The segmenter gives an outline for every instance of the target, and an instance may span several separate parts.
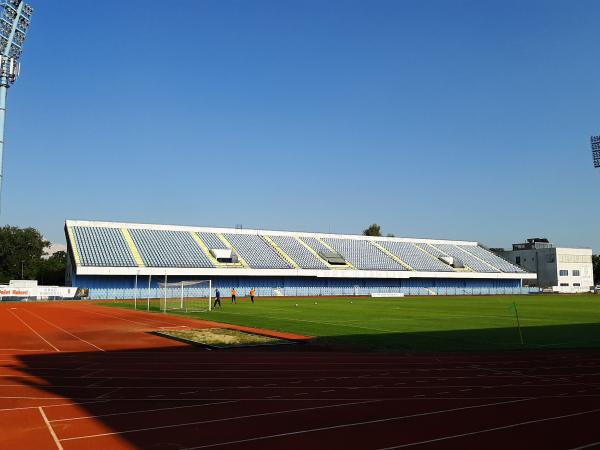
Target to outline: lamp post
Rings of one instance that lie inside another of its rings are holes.
[[[27,4],[22,0],[0,0],[0,197],[2,192],[3,169],[4,128],[5,121],[7,89],[11,84],[15,82],[19,74],[20,68],[19,61],[33,10],[31,6]]]

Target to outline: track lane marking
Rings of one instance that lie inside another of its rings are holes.
[[[350,423],[326,427],[321,427],[296,431],[294,432],[282,433],[240,440],[230,441],[186,448],[182,450],[190,450],[236,444],[282,437],[298,435],[306,433],[339,429],[372,424],[388,422],[402,419],[432,415],[471,409],[487,407],[533,400],[536,398],[522,398],[517,400],[479,405],[448,409],[414,414],[410,415],[390,417],[386,418],[367,421]]]
[[[453,435],[422,441],[383,448],[379,450],[389,450],[414,446],[442,441],[485,433],[499,430],[503,430],[538,423],[566,418],[579,416],[587,414],[591,414],[600,412],[600,408],[597,409],[568,414],[533,420],[515,423],[509,425],[483,429],[481,430]]]
[[[116,435],[156,430],[189,426],[203,424],[250,418],[260,417],[297,412],[307,411],[355,405],[379,402],[381,400],[366,400],[368,401],[363,401],[339,404],[303,408],[299,408],[288,410],[268,412],[248,415],[236,416],[225,418],[200,421],[151,427],[142,428],[122,431],[104,433],[67,438],[61,439],[62,442],[67,441],[94,438],[103,436]]]
[[[241,390],[252,389],[264,391],[265,390],[297,390],[306,389],[310,390],[331,389],[364,390],[369,391],[376,390],[397,390],[404,391],[408,390],[431,391],[442,389],[454,389],[460,386],[451,385],[417,386],[362,386],[342,385],[302,386],[273,386],[267,387],[258,385],[254,386],[224,386],[222,387],[218,386],[205,386],[196,389],[207,389],[211,392],[227,390]],[[111,386],[121,389],[131,389],[136,390],[145,389],[149,389],[160,392],[160,390],[192,389],[198,386],[190,383],[190,385],[174,386],[158,386],[154,385],[143,386],[133,385]],[[83,385],[71,384],[53,384],[52,386],[56,388],[81,389],[85,389],[95,386],[92,384]],[[84,379],[89,380],[109,381],[118,379],[114,377],[107,376],[105,377],[89,377]],[[475,388],[484,389],[490,389],[495,388],[499,391],[504,391],[504,386],[495,387],[483,386],[475,386]],[[23,384],[16,383],[14,384],[0,384],[0,387],[23,387]],[[564,387],[572,385],[549,385],[549,387]],[[599,385],[590,385],[590,388],[600,389]],[[452,393],[449,391],[443,391],[439,394],[447,394]],[[574,393],[581,393],[586,392],[586,390],[579,390]],[[471,391],[474,389],[459,390],[460,392]],[[523,395],[516,395],[513,397],[523,398]],[[534,386],[537,387],[546,387],[544,386]],[[143,380],[142,377],[137,380]]]
[[[98,399],[98,397],[83,397],[72,399],[75,401],[74,405],[98,402],[144,402],[148,401],[153,402],[177,402],[210,401],[249,401],[253,402],[262,401],[271,401],[272,397],[256,398],[247,397],[241,398],[207,398],[203,397],[197,398],[190,398],[172,397],[153,399],[145,397],[129,397]],[[438,401],[445,400],[452,401],[456,400],[465,401],[482,401],[497,400],[520,401],[525,399],[521,396],[488,396],[484,397],[421,397],[419,398],[409,397],[363,398],[359,400],[372,401],[418,401],[422,400],[429,401]],[[283,398],[278,396],[277,400],[286,401],[304,402],[309,401],[340,401],[351,402],[357,400],[357,397],[352,398],[332,397],[325,398],[321,397],[317,398]],[[5,399],[16,400],[14,399],[29,400],[60,400],[65,401],[64,397],[4,396],[0,400]],[[570,398],[599,398],[600,395],[584,394],[586,395],[571,395]],[[559,395],[545,396],[526,399],[526,400],[537,399],[537,400],[563,398]],[[34,408],[38,406],[27,407]]]
[[[24,311],[51,325],[56,328],[73,337],[99,350],[103,352],[105,352],[105,350],[92,343],[89,342],[83,339],[64,329],[57,325],[38,315],[26,309],[24,309]]]
[[[97,400],[99,401],[81,402],[63,403],[48,405],[43,405],[44,408],[49,408],[63,406],[76,406],[86,404],[96,403],[100,403],[110,401],[108,400]],[[0,412],[7,411],[23,410],[32,409],[38,409],[40,406],[25,406],[27,407],[22,407],[4,408],[0,409]]]
[[[54,431],[45,414],[42,408],[43,407],[38,407],[38,409],[50,433],[56,445],[59,450],[63,450],[63,448],[57,436]]]
[[[129,319],[115,315],[105,313],[101,313],[97,311],[92,310],[88,310],[87,313],[90,313],[95,314],[100,316],[109,317],[120,320],[142,325],[145,327],[154,327],[157,325],[150,324],[152,323]],[[152,322],[163,323],[167,323],[165,322],[157,321],[152,319],[148,319],[144,317],[143,320],[148,320]],[[142,320],[142,318],[139,319]]]
[[[15,313],[11,310],[7,310],[20,321],[35,334],[45,342],[57,352],[62,352],[42,336],[29,325]]]
[[[108,396],[124,388],[121,387],[117,387],[101,395],[97,396],[98,399],[106,398]]]
[[[101,313],[97,311],[88,310],[85,312],[90,312],[95,314],[118,319],[131,322],[136,323],[142,324],[146,326],[156,326],[146,322],[140,322],[122,317],[106,313]],[[151,318],[145,317],[139,317],[140,320],[146,320],[150,322],[160,323],[165,324],[170,324],[175,326],[179,326],[172,323],[174,322],[169,322],[165,320],[158,320]],[[135,314],[135,313],[142,314],[156,314],[151,312],[132,310],[127,310],[127,312]],[[104,307],[102,308],[113,308],[115,307]],[[197,320],[196,318],[191,320]]]
[[[142,413],[162,411],[180,409],[190,408],[194,408],[206,406],[226,404],[231,403],[237,403],[237,400],[232,400],[228,401],[222,401],[218,402],[208,403],[170,407],[152,409],[148,409],[131,411],[88,416],[82,416],[62,419],[50,420],[51,423],[71,421],[87,419],[93,419],[112,416],[124,415]]]
[[[593,443],[592,443],[581,446],[575,447],[568,450],[581,450],[600,446],[600,441],[598,441]]]
[[[9,351],[28,352],[41,352],[45,350],[43,349],[23,349],[5,348],[1,348],[0,351]],[[13,354],[6,354],[2,356],[10,356]]]

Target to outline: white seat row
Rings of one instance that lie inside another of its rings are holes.
[[[229,241],[236,251],[247,263],[251,268],[262,269],[287,269],[292,267],[277,253],[278,252],[259,235],[239,234],[224,234],[224,237]]]
[[[418,271],[433,271],[437,272],[444,271],[453,271],[452,267],[442,262],[431,254],[429,254],[418,248],[414,244],[407,242],[381,241],[379,244],[398,257],[414,269]]]
[[[494,268],[478,259],[470,253],[452,244],[432,244],[432,245],[446,254],[459,260],[466,266],[477,272],[491,273],[496,272],[500,272],[500,270]]]
[[[76,245],[82,266],[121,267],[135,267],[137,264],[120,229],[116,228],[92,227],[73,227]]]
[[[488,263],[497,268],[503,272],[512,273],[520,273],[524,272],[522,269],[514,265],[500,257],[485,249],[479,246],[467,246],[459,245],[458,247],[472,254]]]
[[[158,267],[207,268],[214,267],[213,265],[189,232],[166,230],[140,229],[130,229],[130,234],[137,248],[144,263],[148,267]]]
[[[328,267],[324,261],[312,253],[295,238],[291,236],[271,236],[271,239],[295,262],[302,268],[307,269],[327,269]]]
[[[331,238],[324,238],[323,241],[339,253],[356,268],[362,270],[407,270],[405,267],[368,241],[351,239]]]

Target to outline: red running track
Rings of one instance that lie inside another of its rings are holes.
[[[149,334],[162,327],[211,326],[215,324],[172,316],[108,308],[87,303],[0,303],[0,449],[202,449],[337,449],[425,448],[430,449],[586,449],[600,446],[600,351],[577,351],[480,354],[384,354],[322,351],[309,345],[296,348],[209,351]]]

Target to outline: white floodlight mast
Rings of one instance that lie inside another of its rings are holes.
[[[33,10],[31,6],[27,4],[22,0],[0,0],[0,206],[1,204],[1,198],[3,178],[4,136],[7,90],[10,85],[15,82],[19,74],[19,61]]]

